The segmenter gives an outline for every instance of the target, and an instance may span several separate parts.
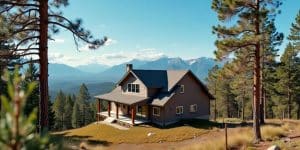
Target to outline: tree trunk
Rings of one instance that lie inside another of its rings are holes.
[[[261,65],[262,63],[262,69],[261,67],[260,73],[261,77],[260,78],[261,80],[260,93],[261,98],[259,99],[261,100],[260,103],[260,124],[265,124],[265,113],[264,106],[265,102],[264,102],[265,100],[263,95],[264,93],[264,84],[263,79],[264,81],[263,75],[264,59],[264,55],[262,55],[263,59]]]
[[[218,100],[215,98],[214,102],[214,121],[216,121],[217,115],[217,105],[216,107],[217,103],[216,101]],[[217,87],[216,82],[215,80],[215,90],[214,94],[215,92],[215,96],[216,98],[217,91]]]
[[[297,117],[298,121],[300,118],[300,102],[298,102],[298,106]]]
[[[39,115],[40,133],[47,132],[48,130],[48,0],[41,0],[39,1],[40,5],[39,6],[40,22],[39,29],[40,27],[39,47],[39,51],[40,73],[39,77],[40,83],[40,92]]]
[[[253,122],[254,138],[255,142],[257,142],[261,141],[260,122],[259,118],[260,114],[260,89],[261,85],[260,73],[261,69],[260,54],[260,41],[258,41],[255,46],[255,55],[254,72],[254,76],[253,78],[254,82],[253,87],[254,91],[253,100]],[[260,20],[259,16],[260,6],[260,1],[258,0],[256,0],[256,18],[255,22],[256,30],[256,35],[259,36],[260,34]]]
[[[245,100],[245,91],[243,92],[242,105],[242,121],[246,120],[245,119],[244,115],[245,109],[244,98]]]
[[[288,105],[287,112],[288,110],[287,114],[287,118],[290,119],[291,119],[291,97],[290,88],[288,85]]]

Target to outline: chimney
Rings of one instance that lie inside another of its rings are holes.
[[[132,70],[133,66],[132,64],[126,64],[126,72],[128,72]]]

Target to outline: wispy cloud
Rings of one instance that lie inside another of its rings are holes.
[[[61,38],[55,38],[52,40],[50,40],[50,43],[57,43],[55,44],[65,43],[65,39]]]
[[[52,63],[61,63],[73,66],[76,66],[86,64],[96,63],[108,65],[110,66],[123,63],[129,61],[133,59],[146,60],[155,60],[166,56],[165,54],[155,49],[142,49],[135,52],[126,52],[122,51],[114,53],[107,53],[96,56],[92,56],[87,58],[83,58],[74,56],[69,56],[59,53],[49,53],[49,62]]]
[[[104,45],[107,46],[109,46],[117,43],[117,40],[113,40],[115,39],[108,38]]]

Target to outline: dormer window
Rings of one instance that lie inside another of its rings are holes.
[[[179,93],[180,91],[180,93],[184,93],[184,85],[180,85]]]
[[[141,92],[140,91],[140,87],[139,84],[132,84],[131,83],[127,84],[127,86],[128,92],[137,93]]]

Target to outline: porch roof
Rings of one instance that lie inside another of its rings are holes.
[[[106,100],[108,101],[117,102],[119,103],[131,105],[134,104],[141,102],[147,101],[150,98],[148,97],[144,97],[132,95],[124,94],[122,92],[115,90],[112,91],[112,92],[96,96],[95,97],[95,98],[100,99]]]

